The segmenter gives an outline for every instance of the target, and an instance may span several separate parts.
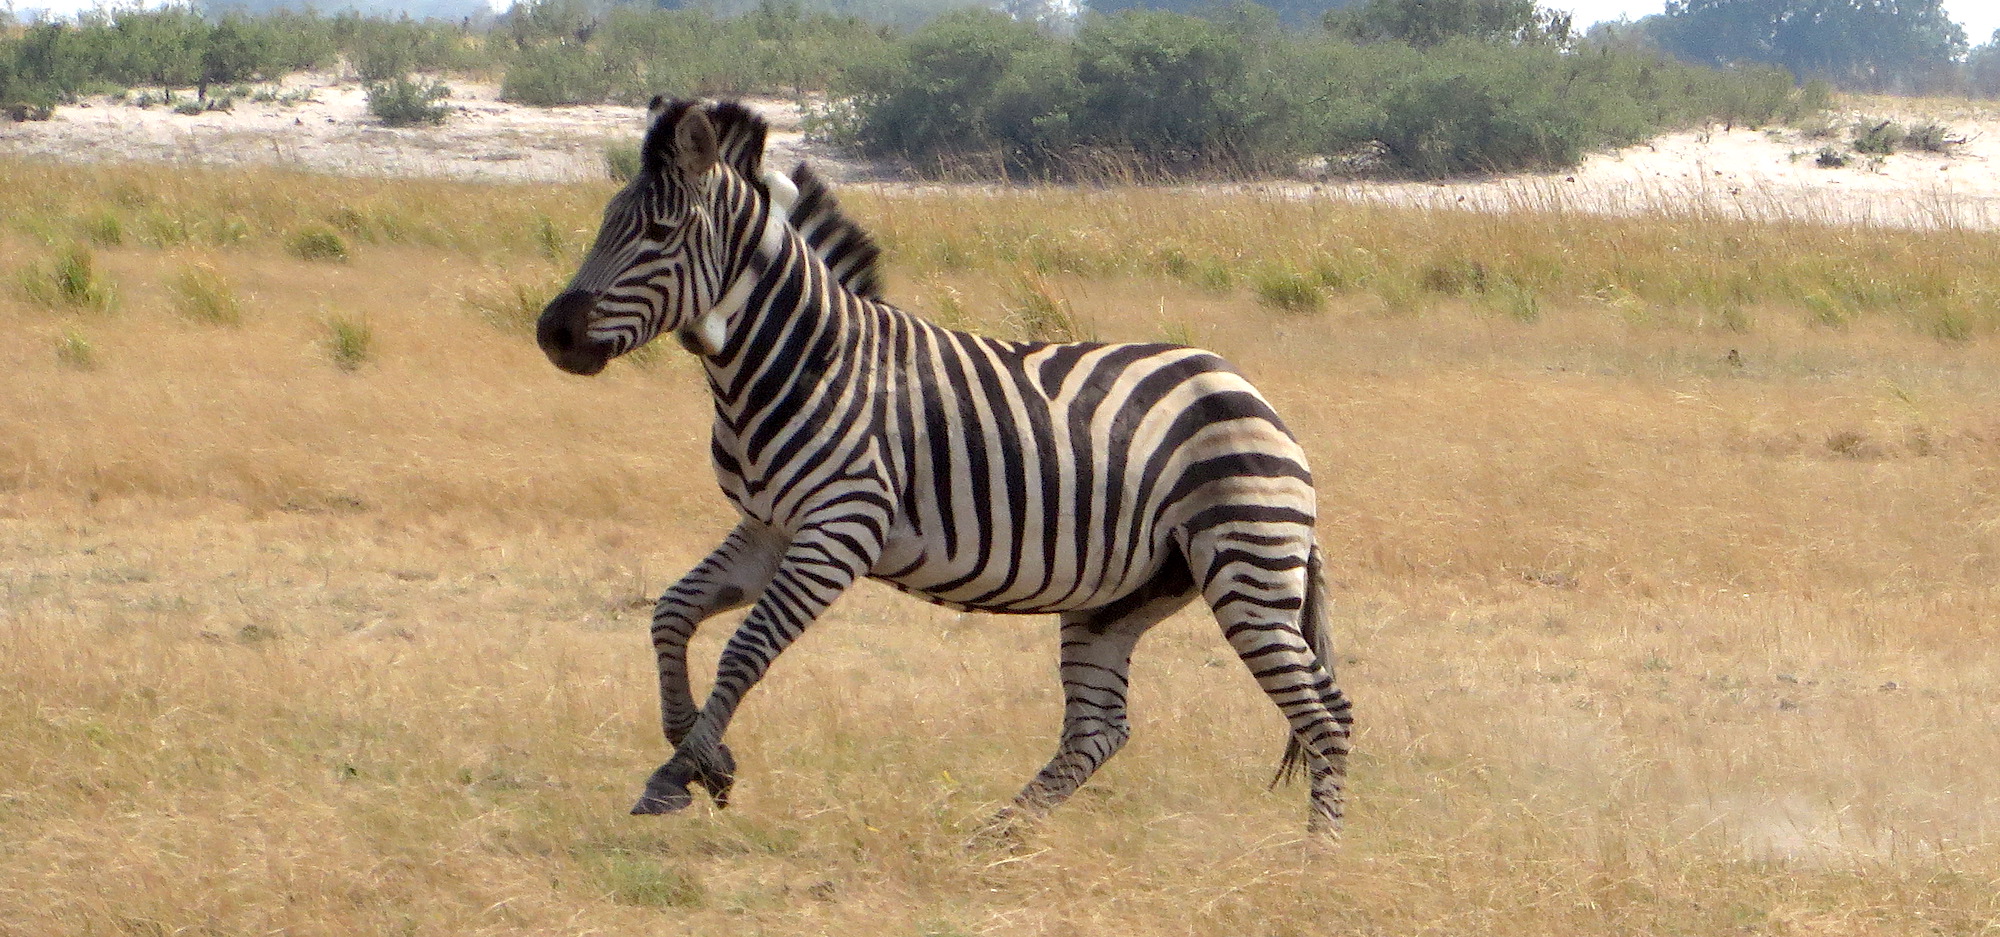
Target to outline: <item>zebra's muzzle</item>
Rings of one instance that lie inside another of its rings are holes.
[[[605,368],[611,356],[611,349],[607,344],[590,338],[587,334],[591,316],[596,304],[596,296],[586,292],[571,290],[563,293],[550,302],[540,317],[537,327],[537,343],[554,365],[567,372],[587,376],[599,373]]]

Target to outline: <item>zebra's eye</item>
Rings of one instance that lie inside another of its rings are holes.
[[[645,240],[657,242],[664,242],[669,240],[676,226],[664,221],[652,220],[645,225],[642,235]]]

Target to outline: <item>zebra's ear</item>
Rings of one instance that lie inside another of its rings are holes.
[[[688,176],[698,178],[704,175],[717,164],[719,157],[719,144],[713,127],[702,108],[689,107],[674,127],[675,163]]]

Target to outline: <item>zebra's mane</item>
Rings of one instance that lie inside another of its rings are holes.
[[[673,129],[690,107],[702,106],[717,138],[719,158],[769,199],[774,210],[783,212],[811,250],[823,260],[839,283],[857,296],[881,300],[880,250],[871,237],[842,211],[828,185],[802,161],[789,178],[763,168],[769,124],[753,110],[733,100],[701,105],[697,102],[655,97],[648,108],[651,119],[642,147],[642,172],[660,172],[673,162]]]
[[[821,257],[838,281],[856,296],[881,301],[881,280],[878,268],[881,251],[864,229],[842,212],[830,187],[802,161],[789,177],[797,190],[796,201],[790,212],[790,220],[813,251]]]

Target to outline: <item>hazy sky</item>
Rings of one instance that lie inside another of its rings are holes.
[[[1579,28],[1600,21],[1618,19],[1621,15],[1634,19],[1663,12],[1666,0],[1543,0],[1543,5],[1552,8],[1573,10]],[[1943,0],[1942,6],[1948,16],[1963,27],[1973,45],[1985,44],[2000,27],[2000,3],[1995,0]]]
[[[1635,19],[1664,10],[1665,0],[1544,0],[1544,6],[1573,11],[1579,29],[1602,20],[1614,20],[1624,16]],[[1995,0],[1943,0],[1943,8],[1951,18],[1965,28],[1968,37],[1974,45],[1984,44],[2000,26],[2000,3]],[[41,8],[51,9],[60,14],[99,6],[102,0],[13,0],[13,5],[20,11]],[[342,5],[336,0],[321,0],[314,5],[321,9],[333,9]],[[492,0],[497,8],[505,8],[508,0]],[[0,6],[4,6],[8,0],[0,0]]]

